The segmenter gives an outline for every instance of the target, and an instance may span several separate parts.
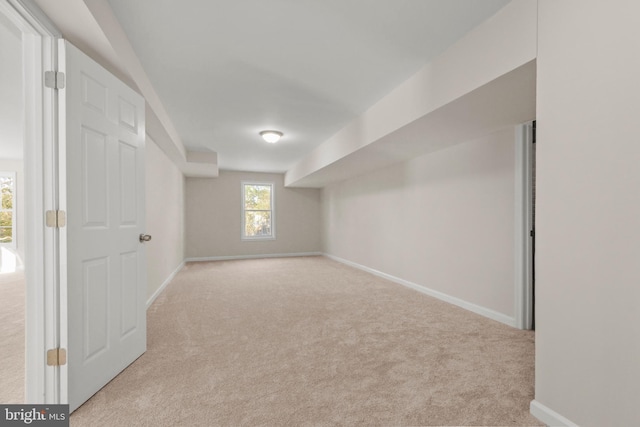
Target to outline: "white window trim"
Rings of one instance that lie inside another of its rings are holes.
[[[12,194],[13,194],[12,207],[11,211],[12,213],[12,240],[10,243],[6,243],[0,242],[0,246],[10,247],[15,249],[16,247],[17,237],[16,232],[17,228],[16,224],[17,220],[17,211],[16,213],[17,205],[17,193],[16,172],[12,171],[0,171],[0,176],[7,177],[11,178],[13,183]]]
[[[241,240],[246,241],[256,241],[275,240],[276,238],[275,192],[275,184],[272,182],[246,181],[241,181],[241,188]],[[245,233],[246,218],[245,211],[245,185],[270,186],[271,188],[271,235],[267,236],[246,236]]]

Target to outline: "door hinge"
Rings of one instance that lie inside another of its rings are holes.
[[[46,71],[44,75],[44,79],[45,87],[55,89],[65,89],[65,75],[63,72],[53,71]]]
[[[47,351],[47,366],[61,366],[66,365],[67,359],[66,350],[61,348],[52,349]]]
[[[47,210],[46,213],[46,226],[52,228],[63,228],[66,224],[66,215],[65,211],[55,210]]]

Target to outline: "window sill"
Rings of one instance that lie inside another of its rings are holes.
[[[241,241],[247,242],[258,241],[272,241],[276,240],[276,237],[274,236],[270,236],[268,237],[241,237]]]

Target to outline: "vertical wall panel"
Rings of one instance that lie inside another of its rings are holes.
[[[324,252],[391,275],[513,318],[514,312],[514,193],[515,161],[513,128],[509,128],[486,137],[421,156],[406,162],[365,175],[328,186],[323,191],[323,228]]]
[[[640,426],[640,421],[640,137],[638,131],[640,108],[640,2],[633,0],[602,1],[598,0],[540,0],[539,5],[539,27],[537,123],[536,308],[536,401],[581,426]]]
[[[151,139],[147,137],[145,161],[146,165],[146,232],[154,237],[150,244],[146,245],[147,255],[148,286],[147,297],[153,296],[183,261],[185,256],[185,178],[177,167]],[[157,214],[162,211],[162,215]]]

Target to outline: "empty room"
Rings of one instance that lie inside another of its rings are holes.
[[[0,172],[2,186],[0,282],[2,359],[0,392],[6,418],[57,407],[72,426],[182,425],[640,426],[640,269],[640,215],[637,116],[640,112],[640,3],[629,0],[184,0],[0,0],[3,87]]]

